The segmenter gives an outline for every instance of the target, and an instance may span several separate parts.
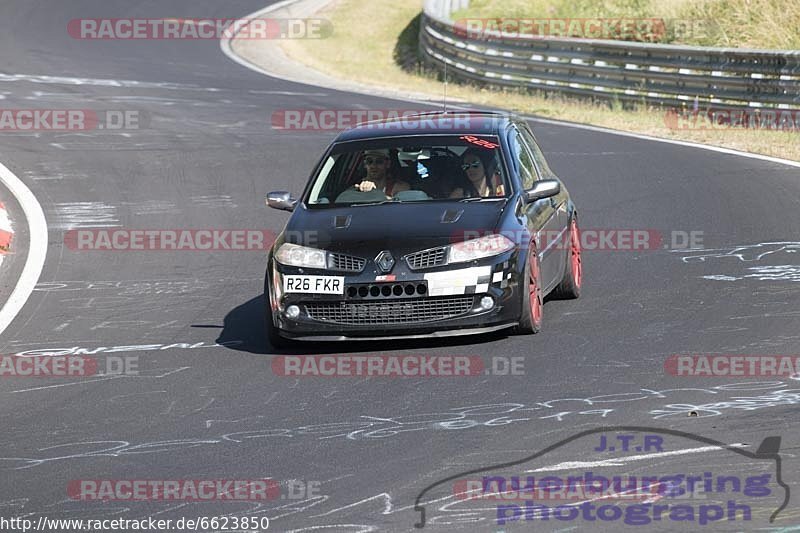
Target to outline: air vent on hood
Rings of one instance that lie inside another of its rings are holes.
[[[464,212],[463,209],[446,209],[443,214],[441,218],[441,223],[453,223],[458,221]]]
[[[351,215],[339,215],[334,217],[334,227],[338,229],[341,228],[346,228],[350,226],[351,222]]]

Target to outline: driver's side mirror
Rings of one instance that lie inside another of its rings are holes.
[[[559,194],[561,190],[560,183],[558,180],[550,179],[536,181],[533,187],[524,191],[524,197],[527,203],[531,203],[541,199],[548,198]]]
[[[285,191],[274,191],[269,193],[266,198],[266,205],[272,208],[287,211],[293,211],[297,203],[297,199],[292,198],[289,192]]]

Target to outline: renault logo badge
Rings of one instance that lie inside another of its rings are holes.
[[[394,265],[395,261],[393,257],[389,251],[382,251],[376,256],[375,261],[378,267],[382,272],[386,273],[390,272]]]

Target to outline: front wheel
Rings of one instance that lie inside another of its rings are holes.
[[[292,341],[284,337],[280,336],[278,328],[275,326],[268,293],[265,293],[265,303],[264,307],[265,313],[265,326],[266,340],[272,348],[279,349],[287,348],[292,346]]]
[[[524,281],[522,285],[523,292],[522,297],[522,310],[519,324],[516,331],[521,334],[534,334],[539,332],[541,328],[543,316],[543,301],[539,263],[538,256],[535,246],[531,244],[526,266],[524,270]]]
[[[280,336],[279,331],[274,322],[273,314],[270,295],[271,287],[271,278],[268,273],[265,278],[263,306],[265,317],[264,321],[265,327],[265,336],[267,341],[272,348],[278,349],[289,348],[293,344],[291,340]],[[268,260],[268,265],[271,263]]]
[[[577,220],[577,216],[573,216],[570,223],[570,242],[564,275],[563,279],[554,292],[554,296],[561,299],[575,299],[580,297],[582,280],[582,265],[580,235]]]

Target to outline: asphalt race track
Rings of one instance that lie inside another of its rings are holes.
[[[75,353],[136,357],[139,374],[88,378],[0,378],[0,517],[105,518],[268,516],[275,531],[409,531],[420,518],[412,506],[427,486],[459,473],[525,457],[576,433],[605,426],[642,426],[687,432],[754,452],[765,436],[781,436],[782,475],[795,494],[771,526],[764,509],[748,524],[719,521],[708,530],[774,530],[800,525],[796,501],[800,480],[798,412],[800,386],[788,377],[721,378],[675,377],[664,372],[664,361],[672,354],[800,354],[800,170],[777,163],[552,124],[531,123],[555,172],[564,179],[579,208],[583,228],[655,230],[670,239],[673,232],[702,232],[704,250],[585,250],[582,299],[546,302],[543,332],[532,337],[497,335],[442,341],[307,345],[291,354],[398,354],[524,357],[523,374],[432,378],[297,378],[274,375],[270,363],[276,352],[263,340],[263,252],[78,252],[63,244],[66,230],[80,228],[255,228],[279,232],[289,214],[264,208],[264,194],[277,188],[299,192],[334,132],[284,132],[271,129],[272,111],[310,108],[409,108],[409,104],[270,79],[230,61],[215,41],[78,41],[66,34],[67,21],[78,18],[241,17],[264,6],[263,0],[59,1],[8,0],[0,4],[0,108],[135,110],[144,118],[140,130],[0,135],[0,160],[29,186],[43,207],[50,232],[47,259],[36,290],[0,340],[0,353]],[[258,479],[303,480],[306,496],[265,501],[83,501],[69,497],[70,480]],[[713,448],[618,462],[617,472],[703,468],[733,473],[758,461]],[[439,486],[439,500],[428,505],[426,530],[503,531],[494,521],[496,504],[484,504],[484,511],[463,513]],[[538,468],[603,455],[568,444],[534,461]],[[542,529],[619,529],[617,522],[550,522]],[[694,530],[693,522],[661,522],[660,530]],[[664,450],[690,450],[704,444],[681,442]],[[531,528],[522,518],[507,529]]]

